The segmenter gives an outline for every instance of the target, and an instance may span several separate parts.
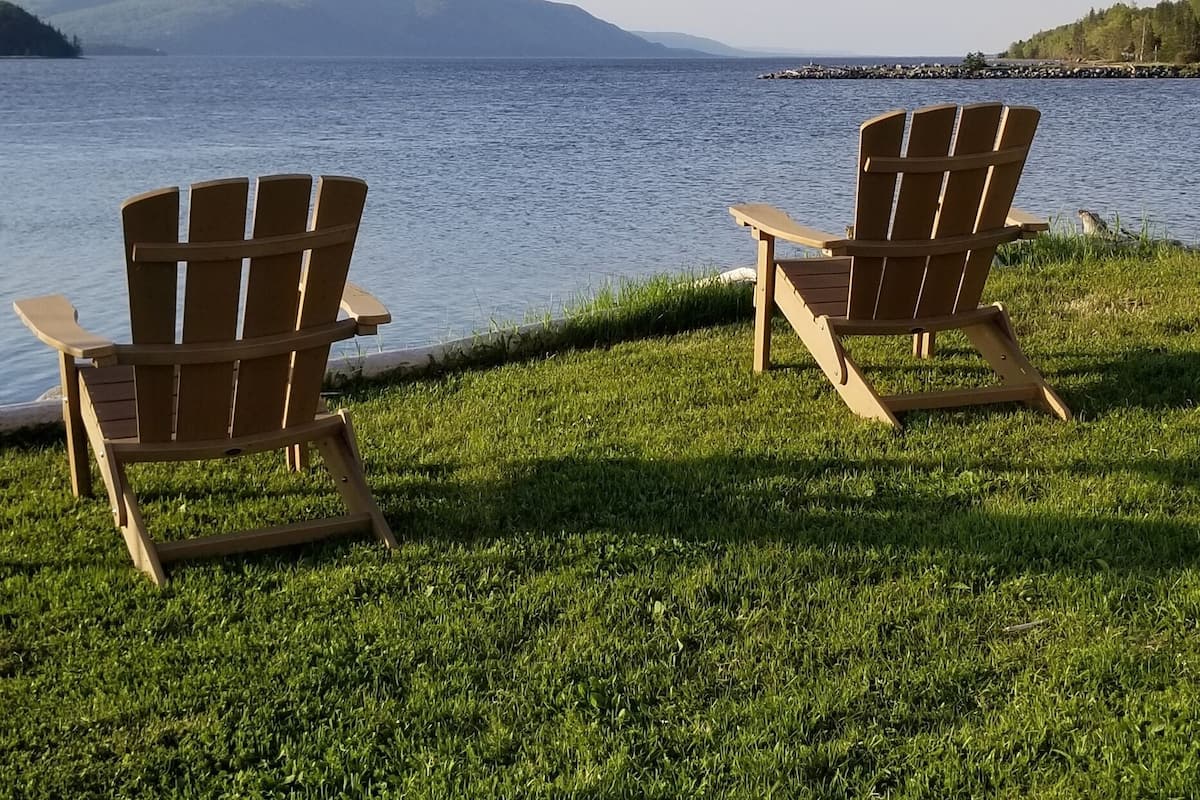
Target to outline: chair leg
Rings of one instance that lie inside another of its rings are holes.
[[[852,411],[860,416],[884,422],[898,430],[902,427],[898,419],[842,347],[840,338],[826,326],[818,324],[810,309],[795,291],[783,291],[775,298],[778,306],[819,366]]]
[[[934,332],[918,333],[913,335],[913,355],[918,358],[927,359],[931,358],[935,355],[936,349],[936,341]]]
[[[344,423],[337,435],[316,442],[325,464],[344,503],[350,512],[371,514],[373,534],[389,548],[397,548],[398,544],[367,483],[357,452],[353,429],[346,411],[340,411]]]
[[[1023,353],[1011,330],[1006,313],[984,323],[963,328],[963,331],[993,369],[1004,381],[1015,385],[1030,384],[1037,386],[1041,394],[1030,404],[1043,409],[1065,421],[1072,419],[1072,413],[1065,403],[1046,382],[1040,373]]]
[[[755,230],[755,235],[758,240],[758,256],[755,292],[755,319],[753,369],[757,374],[766,371],[770,365],[771,321],[775,306],[775,278],[774,237]]]
[[[840,360],[845,366],[845,383],[835,379],[831,381],[847,406],[859,416],[884,422],[899,430],[902,426],[898,419],[862,373],[849,355],[843,354]],[[830,352],[828,347],[815,346],[802,336],[810,351],[828,377],[835,373],[838,368],[838,357]]]
[[[124,467],[119,463],[113,465],[120,489],[126,523],[120,526],[123,537],[135,567],[148,575],[157,586],[165,586],[167,578],[155,546],[148,533],[135,496],[126,477]]]
[[[63,408],[63,416],[66,433],[66,439],[73,494],[77,497],[90,496],[92,489],[92,479],[88,457],[86,432],[83,422],[80,405],[79,370],[74,357],[66,354],[60,354],[60,374]]]
[[[307,470],[312,465],[307,442],[303,442],[287,447],[285,450],[286,460],[288,469],[293,472],[302,472]]]

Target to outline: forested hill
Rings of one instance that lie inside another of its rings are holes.
[[[1009,57],[1023,59],[1055,59],[1195,63],[1200,61],[1200,0],[1164,0],[1155,6],[1140,8],[1120,3],[1101,11],[1092,10],[1087,16],[1073,23],[1038,33],[1028,39],[1013,43],[1005,54]]]
[[[278,55],[452,57],[664,57],[699,54],[676,50],[645,40],[593,16],[576,6],[544,0],[24,0],[27,5],[61,26],[79,34],[85,45],[113,42],[161,49],[173,53]]]
[[[78,45],[68,40],[62,33],[16,5],[5,0],[0,0],[0,56],[36,56],[56,58],[76,58],[80,53]]]

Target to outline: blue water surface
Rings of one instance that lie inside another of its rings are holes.
[[[747,265],[753,260],[752,241],[725,212],[732,202],[772,202],[808,224],[839,232],[851,219],[857,126],[863,119],[896,107],[992,100],[1037,105],[1045,115],[1017,200],[1027,209],[1071,221],[1080,206],[1139,225],[1145,219],[1186,241],[1199,239],[1200,81],[759,81],[762,72],[797,65],[794,60],[661,61],[312,59],[167,57],[0,61],[0,404],[29,400],[56,381],[54,354],[34,340],[6,308],[14,298],[61,291],[75,302],[85,327],[124,340],[128,333],[118,204],[126,197],[153,188],[237,175],[303,172],[362,176],[372,188],[351,274],[391,305],[395,319],[378,342],[387,349],[432,342],[557,308],[591,287],[626,277]]]

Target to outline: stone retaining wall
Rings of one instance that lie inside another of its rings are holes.
[[[1200,78],[1200,65],[1134,65],[1038,64],[1014,66],[997,66],[973,71],[960,65],[917,64],[912,65],[835,66],[821,65],[809,65],[761,75],[761,79],[798,80],[842,79],[1031,79],[1154,78]]]

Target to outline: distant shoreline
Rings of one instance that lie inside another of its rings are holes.
[[[1008,79],[1155,79],[1200,78],[1200,65],[1146,64],[1076,64],[1041,63],[990,66],[980,69],[971,69],[959,64],[886,64],[851,66],[818,65],[814,64],[759,75],[760,79],[777,80],[916,79],[948,79],[971,80]]]

